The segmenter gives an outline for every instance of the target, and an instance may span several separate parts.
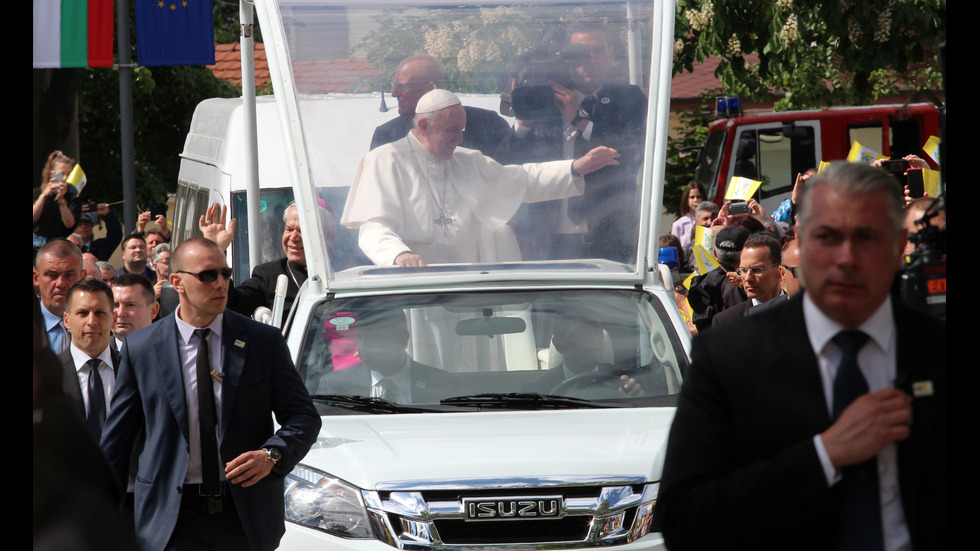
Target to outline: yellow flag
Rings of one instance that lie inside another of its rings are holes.
[[[938,190],[940,179],[940,172],[932,169],[923,169],[922,171],[924,190],[926,194],[931,197],[935,197],[938,196]]]
[[[75,165],[66,180],[69,184],[74,186],[79,194],[82,192],[87,182],[87,178],[79,163]]]
[[[716,268],[720,266],[720,265],[713,255],[700,244],[695,244],[691,251],[695,257],[696,271],[698,275],[704,275]]]
[[[930,136],[927,141],[923,146],[923,151],[927,153],[938,165],[940,161],[939,156],[939,146],[941,142],[940,138],[934,136]]]
[[[735,177],[732,178],[727,187],[724,197],[726,201],[735,200],[746,200],[754,194],[762,184],[762,182],[743,177]]]
[[[853,163],[858,163],[869,164],[878,159],[886,159],[888,158],[875,151],[863,146],[858,142],[854,141],[851,149],[846,160]]]

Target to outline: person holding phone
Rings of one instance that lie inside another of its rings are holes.
[[[66,178],[74,166],[74,160],[59,151],[55,151],[50,154],[42,172],[40,186],[34,189],[33,198],[33,229],[35,250],[51,239],[68,237],[81,213],[78,206],[71,199]]]

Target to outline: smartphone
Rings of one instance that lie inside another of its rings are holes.
[[[908,186],[910,193],[911,198],[919,198],[924,196],[923,170],[920,168],[913,169],[909,168],[905,173],[906,186]]]
[[[897,160],[889,160],[881,162],[881,168],[897,176],[903,175],[910,167],[909,161],[899,159]]]
[[[746,214],[750,214],[751,212],[747,202],[743,201],[734,201],[729,205],[728,214],[731,215]]]

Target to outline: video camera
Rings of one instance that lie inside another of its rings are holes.
[[[916,220],[917,232],[909,236],[909,240],[916,245],[916,249],[909,255],[910,261],[905,264],[900,275],[900,295],[904,303],[910,307],[940,319],[946,320],[946,231],[930,224],[929,220],[937,215],[939,209],[945,210],[945,203],[942,196],[933,202],[920,219]]]
[[[583,65],[590,58],[587,46],[566,44],[567,33],[566,25],[560,24],[542,29],[538,34],[531,49],[520,54],[510,70],[509,84],[501,96],[500,110],[501,114],[524,120],[541,121],[560,120],[561,113],[555,101],[554,91],[550,83],[554,82],[568,88],[573,86],[572,73],[574,69]]]

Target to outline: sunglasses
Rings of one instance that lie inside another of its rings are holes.
[[[737,274],[743,277],[750,273],[758,277],[770,269],[779,265],[780,264],[775,263],[768,266],[761,267],[741,268],[735,270]]]
[[[798,271],[800,268],[799,266],[793,267],[788,267],[784,263],[783,268],[790,272],[793,276],[794,278],[799,279]]]
[[[231,268],[226,267],[221,269],[214,269],[204,270],[196,273],[182,270],[178,270],[176,273],[182,273],[192,275],[199,279],[199,281],[206,284],[215,282],[219,275],[224,278],[225,281],[230,281],[233,272]]]

